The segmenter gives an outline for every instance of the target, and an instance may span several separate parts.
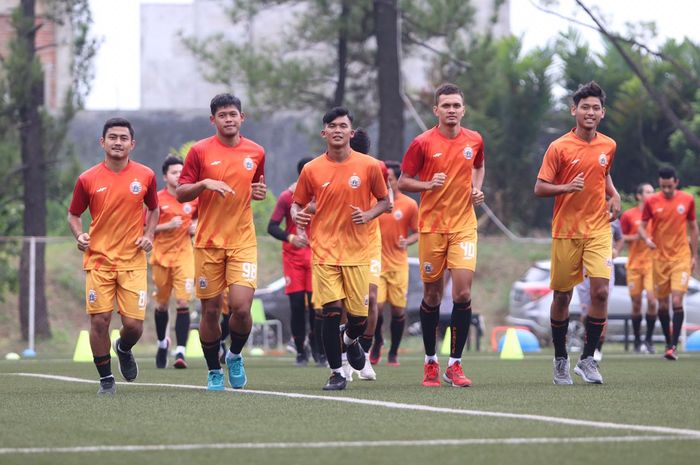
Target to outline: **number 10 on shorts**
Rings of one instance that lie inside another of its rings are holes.
[[[460,242],[459,245],[462,250],[463,250],[464,256],[465,259],[470,260],[474,258],[476,254],[476,244],[473,242]]]

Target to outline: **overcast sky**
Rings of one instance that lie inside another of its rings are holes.
[[[140,3],[192,3],[192,0],[90,0],[94,22],[92,29],[95,36],[103,40],[95,62],[95,78],[87,103],[87,109],[138,109],[140,104],[140,72],[139,49],[140,36],[139,7]],[[586,4],[599,8],[608,25],[614,30],[622,32],[627,22],[656,21],[660,42],[669,37],[680,39],[686,36],[700,43],[700,29],[697,25],[697,0],[675,0],[664,2],[657,0],[588,0]],[[523,38],[526,49],[544,45],[570,26],[566,20],[540,11],[533,5],[537,0],[511,0],[511,28],[514,34]],[[575,4],[574,0],[559,0],[552,8],[562,14],[589,23],[587,17]],[[596,32],[580,29],[594,46],[599,46],[599,39]]]

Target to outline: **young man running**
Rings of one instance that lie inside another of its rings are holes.
[[[436,90],[433,111],[438,120],[438,125],[415,138],[405,154],[397,187],[403,192],[421,192],[419,216],[419,253],[424,291],[420,314],[425,354],[423,385],[429,387],[440,387],[440,370],[436,353],[436,331],[439,320],[439,310],[444,288],[443,275],[446,269],[450,269],[453,280],[451,326],[452,337],[449,362],[442,380],[453,386],[468,387],[472,382],[464,373],[461,360],[471,321],[471,290],[477,258],[477,225],[474,206],[483,202],[484,196],[481,190],[485,174],[483,138],[479,133],[461,126],[461,121],[465,113],[463,92],[454,84],[443,84]]]
[[[86,309],[90,319],[90,343],[96,367],[100,377],[99,395],[113,395],[117,391],[111,369],[109,328],[115,301],[122,321],[120,336],[114,343],[114,349],[118,357],[120,371],[125,380],[132,381],[138,376],[138,367],[131,350],[142,335],[147,299],[147,252],[151,250],[159,215],[157,190],[154,172],[149,168],[130,159],[129,155],[135,145],[134,131],[129,121],[122,118],[112,118],[105,122],[100,143],[105,153],[104,161],[82,173],[76,183],[68,215],[68,224],[77,242],[78,249],[84,252],[83,266],[86,273]],[[88,232],[83,232],[81,216],[88,207],[92,219]],[[144,229],[144,203],[147,209]]]
[[[218,354],[220,345],[221,330],[219,321],[221,310],[221,294],[228,287],[228,302],[231,313],[229,323],[231,343],[226,359],[229,383],[233,389],[241,389],[248,383],[241,352],[252,330],[251,305],[257,282],[257,244],[250,200],[263,200],[267,194],[264,179],[264,148],[242,136],[239,130],[245,118],[239,99],[230,94],[218,94],[210,103],[210,120],[216,129],[216,134],[195,144],[188,153],[176,192],[178,201],[187,202],[199,197],[199,217],[194,243],[196,291],[202,303],[202,314],[200,324],[200,339],[208,369],[208,390],[224,391],[224,379]]]
[[[655,290],[658,301],[658,316],[665,338],[666,346],[664,356],[667,360],[674,361],[678,359],[677,346],[684,319],[684,309],[683,304],[684,296],[688,289],[689,278],[695,268],[698,249],[698,230],[694,198],[691,194],[678,190],[679,179],[674,168],[664,167],[659,170],[659,185],[661,192],[652,195],[645,201],[642,219],[638,232],[640,237],[653,252],[653,269]],[[669,296],[671,300],[673,309],[672,332],[670,327]],[[651,234],[647,234],[647,226],[651,222]]]
[[[629,209],[622,214],[620,220],[624,240],[629,246],[627,267],[627,283],[632,305],[631,317],[634,335],[634,352],[639,353],[655,353],[653,342],[653,333],[657,317],[656,304],[653,282],[652,250],[648,248],[640,236],[638,230],[641,223],[645,201],[654,193],[653,187],[646,182],[638,186],[635,195],[638,205]],[[642,319],[641,310],[643,293],[646,293],[647,304],[646,315],[646,336],[643,346],[641,339],[641,323]],[[647,224],[647,235],[651,232],[650,224]]]
[[[535,195],[542,197],[556,197],[552,225],[552,265],[550,286],[554,294],[550,312],[555,357],[553,363],[553,384],[573,385],[569,371],[570,365],[566,348],[566,336],[569,324],[569,305],[574,287],[582,281],[584,266],[590,279],[590,304],[585,324],[585,341],[581,356],[575,368],[575,373],[588,383],[603,384],[603,379],[593,355],[607,321],[608,287],[612,264],[612,240],[609,223],[617,218],[620,212],[620,198],[613,184],[610,172],[616,149],[616,142],[596,130],[605,114],[605,94],[597,83],[589,82],[574,93],[571,114],[575,119],[576,127],[563,136],[551,143],[544,157],[534,189]]]
[[[357,340],[366,330],[368,310],[369,236],[368,223],[388,208],[388,194],[378,161],[371,157],[354,151],[350,147],[350,139],[353,134],[351,113],[345,108],[337,107],[324,114],[321,134],[327,144],[327,151],[304,166],[295,189],[292,216],[299,227],[306,228],[313,217],[306,206],[315,199],[311,245],[313,257],[314,299],[323,309],[323,322],[322,335],[326,356],[332,372],[324,390],[344,390],[347,382],[341,367],[342,344],[346,344],[348,361],[354,369],[361,370],[365,363],[365,355]],[[342,336],[339,327],[343,309],[347,312],[347,324]],[[374,198],[378,202],[371,207]]]

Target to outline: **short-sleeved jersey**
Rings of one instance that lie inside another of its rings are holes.
[[[695,201],[691,194],[681,191],[676,191],[672,199],[668,199],[660,192],[652,195],[646,200],[642,216],[643,221],[650,221],[652,225],[651,237],[657,248],[655,252],[655,259],[663,261],[676,261],[690,259],[691,251],[687,235],[687,221],[696,221]]]
[[[284,230],[286,235],[298,233],[296,224],[291,217],[291,207],[293,203],[293,192],[292,188],[288,188],[280,194],[276,205],[271,217],[271,221],[282,223],[283,219],[286,225]],[[298,248],[286,241],[282,245],[283,255],[285,259],[296,261],[298,260],[303,263],[309,263],[311,259],[311,249],[308,247]],[[309,238],[310,228],[308,227],[304,230]]]
[[[395,271],[404,269],[407,265],[408,255],[408,250],[399,247],[399,243],[400,237],[407,238],[411,231],[418,231],[418,205],[413,199],[399,192],[394,192],[394,207],[392,212],[380,215],[379,220],[382,238],[382,271]]]
[[[335,265],[339,266],[368,265],[370,260],[369,246],[370,240],[370,228],[368,224],[360,225],[354,224],[351,217],[354,205],[364,211],[370,209],[375,199],[387,198],[388,193],[378,161],[370,156],[352,151],[343,162],[334,162],[325,154],[319,156],[304,166],[298,181],[294,194],[294,201],[301,205],[305,205],[315,198],[316,202],[316,212],[313,219],[313,231],[311,235],[311,245],[314,264]]]
[[[79,217],[88,207],[92,220],[89,227],[90,243],[89,248],[84,254],[83,265],[85,270],[119,271],[143,269],[147,268],[146,253],[134,243],[144,234],[144,203],[150,211],[159,208],[155,175],[151,169],[130,159],[127,165],[122,171],[117,173],[109,169],[103,162],[82,173],[77,180],[69,210],[72,215]]]
[[[573,130],[551,143],[545,154],[539,173],[537,177],[546,182],[558,185],[569,183],[580,173],[584,173],[584,187],[582,191],[556,195],[552,225],[552,234],[553,238],[572,239],[583,239],[610,234],[609,215],[606,200],[606,178],[610,172],[616,150],[616,142],[598,131],[591,142],[578,138]]]
[[[652,258],[652,250],[647,246],[643,240],[639,239],[629,242],[629,247],[627,269],[643,269],[650,265]],[[634,207],[627,210],[621,215],[620,220],[622,231],[624,235],[633,235],[637,234],[639,226],[642,220],[642,209],[638,207]],[[647,225],[646,232],[651,235],[651,221]]]
[[[186,158],[179,182],[180,185],[195,183],[207,179],[223,181],[233,189],[234,195],[227,194],[223,197],[214,191],[204,190],[199,196],[199,219],[195,235],[195,248],[206,248],[238,249],[256,245],[255,231],[251,206],[252,183],[257,182],[264,173],[265,152],[263,148],[249,139],[241,137],[238,145],[231,147],[223,144],[216,135],[198,142],[192,146]]]
[[[182,220],[182,224],[179,228],[163,231],[156,233],[150,262],[165,267],[171,267],[179,264],[184,255],[189,254],[189,261],[192,257],[192,241],[189,232],[192,221],[197,215],[198,200],[182,203],[178,202],[176,198],[165,188],[158,192],[159,210],[160,210],[159,225],[169,223],[174,217],[179,216]]]
[[[445,173],[446,177],[445,184],[439,189],[422,192],[419,213],[419,231],[433,233],[451,233],[476,228],[476,217],[471,199],[472,181],[472,168],[482,168],[484,161],[484,147],[483,138],[478,132],[463,128],[457,137],[449,139],[440,132],[437,126],[415,137],[404,156],[402,164],[402,172],[411,177],[417,177],[422,181],[430,181],[435,173]]]

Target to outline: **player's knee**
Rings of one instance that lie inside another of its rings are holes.
[[[431,306],[435,306],[439,305],[442,299],[442,293],[440,289],[432,286],[430,287],[426,286],[424,292],[424,299],[425,303]]]
[[[553,304],[560,308],[567,307],[570,301],[572,296],[572,292],[570,290],[569,292],[553,291]]]
[[[596,302],[599,304],[603,304],[607,302],[609,293],[609,290],[607,286],[601,286],[596,288],[591,289],[591,297],[592,301]]]
[[[91,329],[93,333],[98,334],[106,334],[109,332],[109,328],[111,320],[111,312],[106,313],[91,315]]]
[[[453,302],[456,303],[463,303],[470,302],[471,298],[471,291],[468,289],[461,289],[459,290],[453,290]]]

